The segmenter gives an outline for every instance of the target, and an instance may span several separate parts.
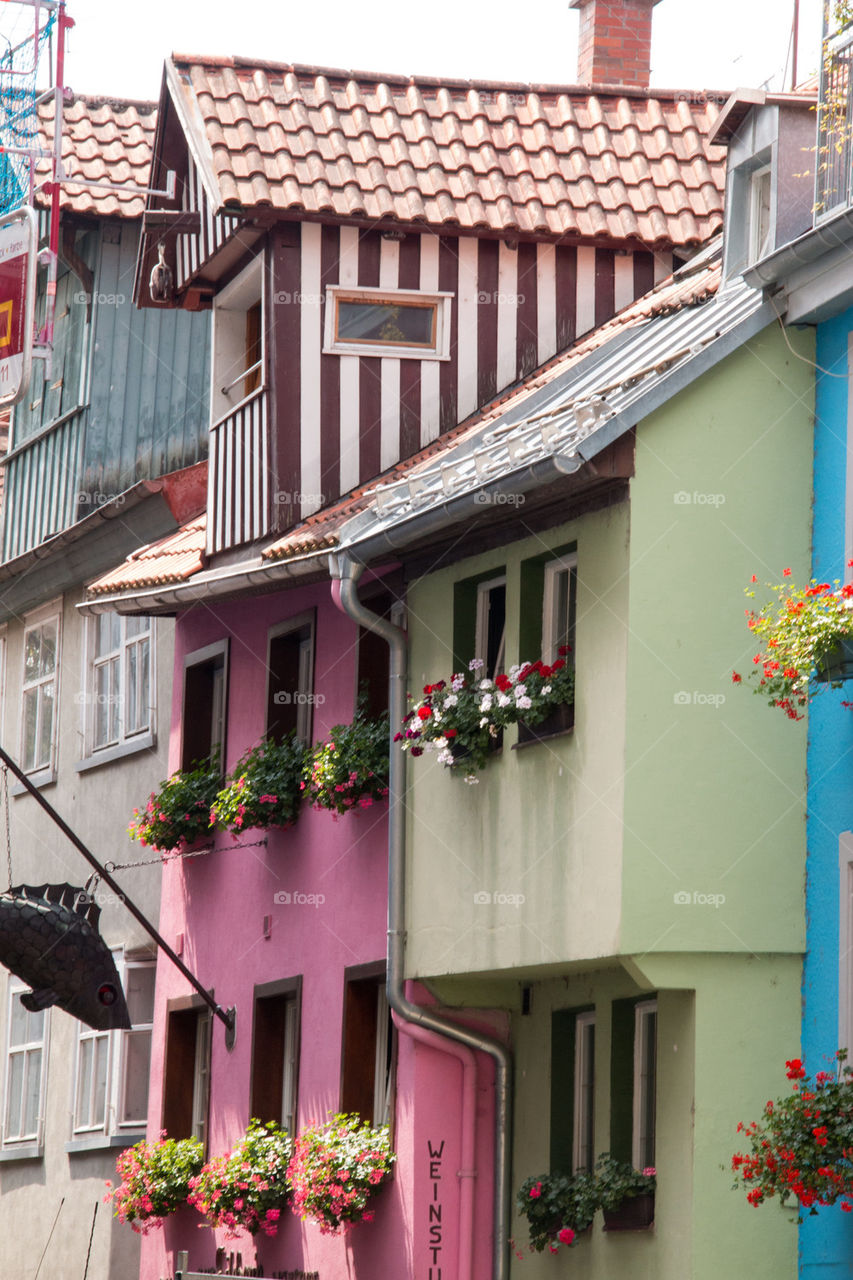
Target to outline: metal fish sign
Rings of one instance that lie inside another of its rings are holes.
[[[99,908],[85,891],[65,883],[14,887],[0,894],[0,963],[33,989],[21,997],[21,1002],[31,1013],[56,1005],[95,1030],[132,1027],[118,973],[111,953],[98,931]]]

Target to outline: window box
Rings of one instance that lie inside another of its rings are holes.
[[[616,1209],[604,1209],[604,1231],[634,1231],[645,1230],[652,1226],[654,1219],[655,1193],[644,1193],[637,1196],[626,1198]]]
[[[324,353],[332,354],[442,360],[450,359],[451,293],[426,294],[415,291],[373,288],[351,288],[330,285],[326,291],[325,310]]]
[[[573,729],[575,717],[575,706],[573,702],[560,704],[543,720],[535,725],[529,725],[520,721],[518,735],[517,746],[523,746],[542,741],[568,733]]]

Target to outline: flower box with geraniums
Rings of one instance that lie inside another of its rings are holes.
[[[747,609],[747,624],[758,644],[747,679],[753,682],[753,691],[766,697],[769,705],[780,708],[791,720],[803,719],[802,711],[825,683],[836,685],[853,675],[853,585],[822,583],[812,580],[807,587],[799,587],[790,581],[791,571],[785,568],[783,584],[766,584],[776,598],[758,610]],[[733,671],[732,680],[737,684],[744,682],[741,674]],[[747,596],[754,597],[755,589],[747,588]],[[753,574],[752,585],[758,581]]]
[[[470,663],[468,673],[454,674],[449,684],[442,680],[424,687],[422,698],[411,707],[395,740],[415,757],[434,750],[439,762],[464,775],[468,782],[477,782],[476,771],[485,767],[503,730],[510,725],[523,724],[533,731],[560,708],[570,706],[574,699],[574,670],[566,663],[565,646],[551,666],[540,662],[518,664],[493,679],[481,678],[482,662],[475,659]]]
[[[762,1120],[736,1126],[749,1148],[732,1156],[735,1190],[745,1189],[748,1202],[755,1207],[775,1197],[783,1206],[791,1202],[815,1215],[819,1206],[831,1206],[840,1201],[842,1212],[853,1212],[853,1069],[846,1064],[846,1051],[838,1051],[834,1071],[818,1071],[812,1081],[799,1058],[786,1062],[786,1074],[792,1085],[789,1096],[766,1103]]]
[[[295,1140],[288,1175],[292,1193],[291,1210],[303,1219],[310,1219],[318,1225],[323,1235],[346,1234],[356,1223],[373,1221],[374,1211],[368,1207],[373,1196],[389,1175],[396,1156],[391,1150],[388,1126],[371,1127],[357,1115],[337,1114],[327,1123],[303,1129]]]
[[[616,1160],[609,1154],[603,1154],[597,1161],[594,1175],[598,1198],[604,1215],[604,1231],[643,1230],[653,1223],[656,1177],[656,1168],[646,1167],[641,1172],[628,1163]]]
[[[151,795],[144,811],[134,810],[134,819],[127,829],[131,838],[165,853],[174,850],[182,852],[202,839],[211,837],[210,826],[211,806],[222,784],[221,774],[217,757],[213,756],[208,760],[195,764],[192,769],[178,771],[162,783],[160,791]]]
[[[191,1180],[188,1201],[203,1215],[210,1226],[225,1229],[226,1239],[235,1239],[242,1230],[254,1236],[260,1232],[272,1237],[277,1232],[282,1210],[286,1207],[289,1191],[286,1173],[292,1150],[291,1138],[277,1126],[253,1119],[244,1138],[229,1151],[206,1162]]]
[[[388,797],[389,725],[386,717],[373,719],[360,706],[351,724],[334,726],[325,741],[317,744],[308,755],[305,768],[304,795],[315,809],[327,809],[339,815],[356,808],[368,808]]]
[[[528,1222],[530,1250],[541,1252],[547,1247],[550,1253],[557,1253],[560,1244],[570,1247],[577,1244],[578,1238],[590,1228],[599,1203],[593,1174],[581,1172],[572,1175],[561,1173],[545,1174],[529,1178],[523,1183],[516,1196],[516,1209]]]
[[[271,739],[265,739],[243,755],[229,775],[224,786],[214,798],[209,815],[209,823],[230,831],[235,838],[243,830],[251,828],[288,827],[294,823],[299,813],[302,793],[301,789],[305,762],[305,747],[294,735],[290,733],[278,743]]]
[[[141,1234],[162,1226],[164,1218],[187,1205],[192,1180],[200,1171],[204,1158],[202,1144],[195,1139],[168,1139],[164,1132],[155,1143],[143,1141],[121,1152],[116,1161],[116,1170],[122,1181],[118,1186],[110,1188],[104,1202],[113,1203],[115,1216],[123,1223],[128,1222],[134,1231]]]

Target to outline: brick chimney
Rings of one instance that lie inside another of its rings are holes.
[[[648,88],[650,71],[652,9],[659,0],[569,0],[570,7],[580,10],[577,81],[581,84],[616,84],[639,88]]]

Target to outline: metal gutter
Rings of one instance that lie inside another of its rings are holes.
[[[848,207],[827,220],[818,224],[793,241],[743,271],[743,278],[750,287],[758,289],[777,282],[798,268],[815,262],[829,250],[840,248],[853,238],[853,209]]]
[[[495,1160],[492,1280],[508,1280],[511,1170],[511,1140],[512,1058],[509,1049],[497,1039],[449,1020],[432,1009],[416,1005],[406,997],[404,988],[406,887],[405,876],[405,755],[391,743],[389,774],[387,991],[390,1008],[405,1022],[491,1056],[495,1065]],[[358,598],[357,583],[363,568],[348,555],[332,555],[333,598],[342,611],[360,625],[385,639],[390,648],[389,711],[391,730],[403,720],[406,710],[407,646],[405,632],[366,608]]]

